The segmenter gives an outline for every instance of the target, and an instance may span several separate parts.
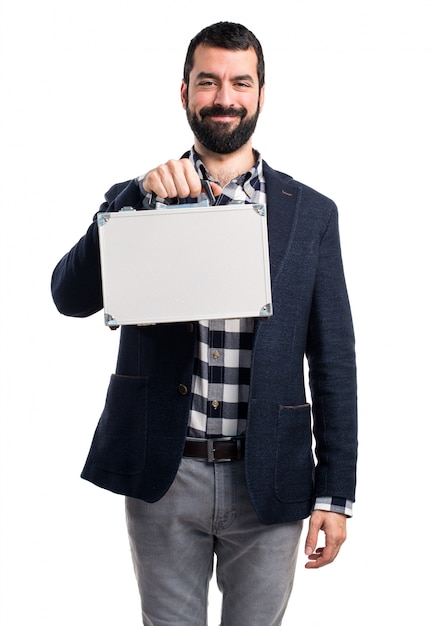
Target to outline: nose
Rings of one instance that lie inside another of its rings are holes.
[[[215,94],[214,105],[219,106],[225,108],[229,107],[234,105],[232,98],[230,86],[223,84],[219,86],[219,87]]]

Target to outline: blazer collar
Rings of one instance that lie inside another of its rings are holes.
[[[263,160],[264,174],[266,183],[268,228],[270,261],[271,271],[272,287],[276,281],[285,260],[290,250],[297,222],[300,202],[301,187],[289,176],[272,169]]]

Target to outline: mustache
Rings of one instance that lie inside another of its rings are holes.
[[[240,117],[242,120],[247,114],[247,110],[243,107],[238,108],[230,107],[225,108],[217,106],[212,106],[208,107],[203,107],[200,111],[200,115],[202,119],[207,116],[217,116]]]

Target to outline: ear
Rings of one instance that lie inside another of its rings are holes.
[[[182,105],[185,110],[187,109],[188,90],[188,86],[186,84],[183,79],[181,86],[181,93],[180,91]]]
[[[259,97],[259,101],[260,113],[263,109],[265,96],[265,85],[263,85],[260,91]]]

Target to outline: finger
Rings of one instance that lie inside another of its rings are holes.
[[[327,564],[327,563],[323,554],[324,550],[322,548],[318,549],[308,557],[308,560],[304,567],[307,569],[317,569]]]
[[[320,525],[314,524],[312,517],[310,520],[308,533],[306,538],[305,547],[305,555],[309,556],[314,553],[318,540],[318,536],[320,529]]]
[[[333,562],[337,556],[340,548],[340,546],[327,546],[324,548],[320,548],[316,550],[316,552],[308,556],[308,561],[305,566],[306,569],[317,569],[329,564]]]
[[[322,557],[324,549],[323,547],[321,548],[317,548],[314,552],[309,555],[308,556],[308,561],[311,562],[317,562]]]
[[[201,191],[201,185],[199,177],[190,160],[184,159],[179,160],[171,160],[164,164],[160,165],[147,173],[143,180],[143,187],[146,192],[153,192],[159,197],[163,198],[188,197],[188,196],[197,197]]]
[[[174,184],[176,191],[176,196],[181,198],[192,197],[196,197],[201,193],[202,187],[199,176],[192,163],[186,159],[182,159],[177,161],[169,161],[167,164],[168,173],[170,178],[170,182]]]
[[[214,196],[218,196],[222,194],[223,191],[221,186],[218,184],[214,182],[210,181],[210,185]]]
[[[142,184],[145,191],[155,193],[159,198],[177,197],[176,188],[172,178],[169,172],[166,163],[148,172],[144,177]]]

